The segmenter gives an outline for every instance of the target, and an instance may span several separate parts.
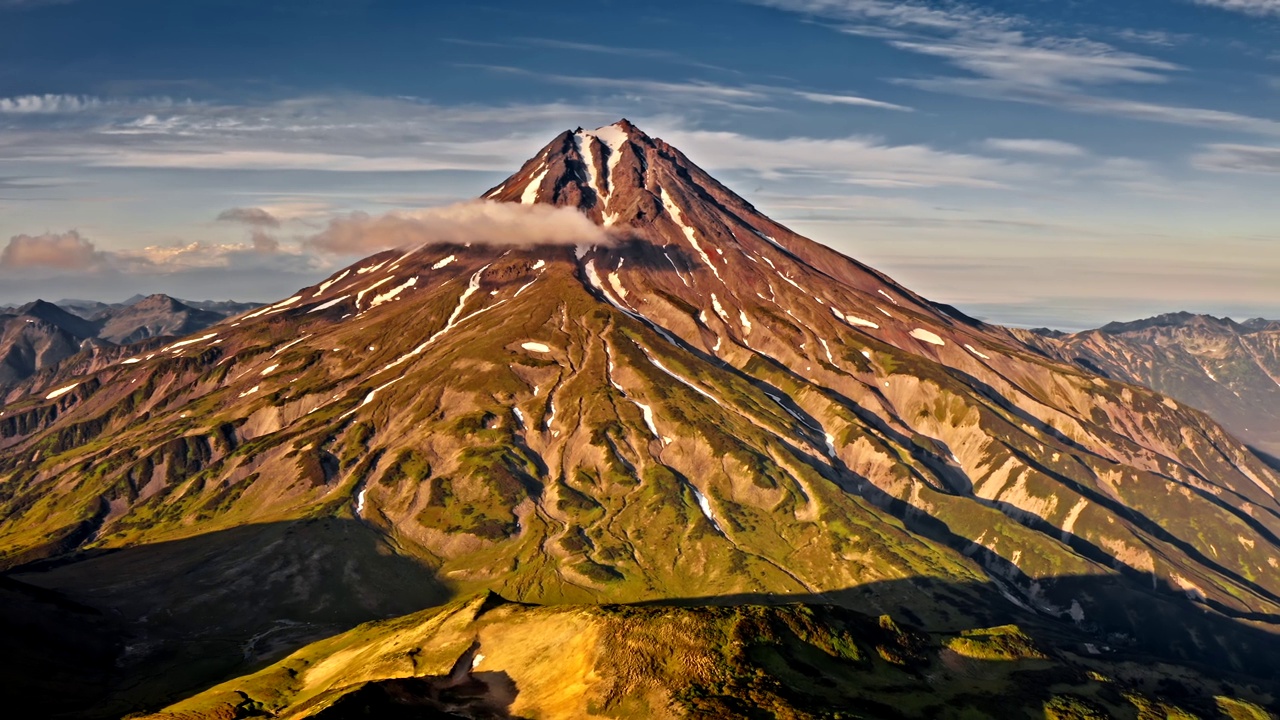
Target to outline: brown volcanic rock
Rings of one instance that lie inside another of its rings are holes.
[[[933,628],[1022,616],[1161,656],[1206,659],[1242,673],[1280,665],[1273,634],[1280,607],[1280,477],[1202,413],[1151,392],[1045,359],[1005,330],[954,316],[875,271],[772,222],[665,143],[623,124],[561,135],[488,197],[492,200],[575,206],[606,227],[616,241],[594,246],[439,245],[381,252],[292,297],[87,376],[61,376],[0,414],[0,549],[9,563],[68,550],[141,547],[261,523],[333,517],[373,533],[458,592],[486,589],[526,602],[592,602],[795,595],[898,613]],[[67,592],[123,597],[144,584],[91,558],[23,578]],[[349,567],[342,546],[317,543],[338,567]],[[358,591],[395,596],[394,585]]]
[[[1099,329],[1067,335],[1049,335],[1019,331],[1020,336],[1050,355],[1118,380],[1144,385],[1190,405],[1205,410],[1237,436],[1276,459],[1280,459],[1280,323],[1258,319],[1239,324],[1229,319],[1186,313],[1168,314],[1133,322],[1111,323]]]
[[[106,316],[97,337],[115,344],[127,344],[159,336],[183,336],[209,326],[223,319],[223,315],[190,307],[167,295],[158,294],[149,296],[125,308],[113,312]]]

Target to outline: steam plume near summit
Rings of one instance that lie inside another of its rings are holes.
[[[441,243],[481,243],[497,245],[584,244],[609,244],[611,236],[576,209],[539,204],[527,205],[478,200],[411,212],[393,212],[378,216],[360,212],[332,219],[324,230],[306,239],[306,244],[319,250],[337,254],[362,254],[392,248]]]

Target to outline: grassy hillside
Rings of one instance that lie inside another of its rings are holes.
[[[845,718],[1232,718],[1269,717],[1258,703],[1271,700],[1257,690],[1227,681],[1205,682],[1186,669],[1170,665],[1152,666],[1120,658],[1101,660],[1084,649],[1055,647],[1013,625],[942,634],[923,634],[888,615],[874,617],[830,606],[535,606],[511,603],[487,593],[470,600],[392,620],[370,623],[307,647],[263,671],[222,684],[147,718],[162,719],[277,717],[303,718],[428,717],[569,719],[748,718],[830,719]]]

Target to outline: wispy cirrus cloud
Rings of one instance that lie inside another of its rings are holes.
[[[675,81],[660,81],[643,78],[630,78],[536,73],[523,68],[489,65],[467,65],[497,72],[526,76],[535,81],[577,87],[615,94],[635,101],[663,103],[670,107],[686,107],[691,104],[717,106],[746,111],[776,111],[795,98],[818,104],[854,106],[895,111],[912,112],[913,108],[902,105],[848,93],[819,92],[760,84],[737,85],[699,80]]]
[[[602,125],[619,117],[594,106],[559,103],[445,107],[408,97],[384,98],[353,95],[292,98],[263,103],[230,104],[152,99],[78,98],[77,103],[40,101],[45,111],[0,114],[0,163],[46,168],[72,167],[274,171],[293,170],[358,173],[423,172],[454,170],[509,171],[511,164],[567,126],[598,120]],[[35,105],[16,98],[0,98],[0,103],[28,107]],[[54,108],[62,108],[56,119],[49,116]]]
[[[803,137],[768,139],[733,133],[673,128],[662,132],[663,137],[684,150],[702,166],[718,170],[745,170],[770,178],[815,178],[835,183],[882,188],[915,188],[956,187],[993,189],[1007,187],[1009,183],[1035,176],[1036,170],[1031,166],[982,156],[943,151],[924,145],[891,145],[876,137],[813,138]]]
[[[1280,0],[1192,0],[1195,4],[1256,16],[1280,16]]]
[[[1200,153],[1193,156],[1192,163],[1197,168],[1210,171],[1267,174],[1280,174],[1280,147],[1233,144],[1210,144]]]
[[[1056,140],[1044,139],[995,138],[984,141],[983,146],[994,151],[1061,157],[1079,157],[1089,154],[1084,148],[1074,144]]]
[[[814,103],[832,105],[844,105],[875,108],[905,112],[914,112],[913,108],[901,105],[875,100],[857,95],[820,93],[797,91],[796,95],[803,99]]]
[[[47,93],[45,94],[32,94],[0,98],[0,115],[51,115],[85,113],[113,108],[123,109],[144,107],[151,108],[170,108],[186,105],[192,105],[191,101],[179,101],[163,97],[155,97],[134,99],[103,98],[89,95]]]
[[[965,74],[896,79],[898,83],[928,91],[1049,106],[1076,112],[1124,117],[1138,120],[1280,136],[1280,121],[1208,108],[1125,99],[1102,93],[1104,87],[1118,85],[1161,85],[1185,70],[1180,65],[1151,55],[1123,50],[1093,39],[1049,35],[1022,16],[995,12],[958,2],[940,5],[882,0],[745,0],[750,2],[832,22],[844,33],[880,38],[896,49],[943,60]],[[1280,0],[1202,0],[1237,9],[1263,9],[1278,4]]]

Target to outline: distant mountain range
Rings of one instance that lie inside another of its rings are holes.
[[[75,682],[51,683],[36,664],[3,676],[67,715],[110,717],[146,709],[160,718],[296,717],[647,718],[1215,717],[1276,703],[1280,660],[1280,475],[1201,409],[1058,354],[1070,341],[988,325],[918,295],[878,271],[778,225],[671,146],[625,122],[560,134],[486,197],[488,217],[513,216],[512,235],[549,218],[591,236],[490,237],[382,251],[280,301],[182,338],[129,347],[93,367],[68,361],[26,382],[0,410],[0,594],[0,619],[29,631],[5,637],[6,657],[43,659],[69,652]],[[88,651],[77,655],[65,629],[83,627]]]
[[[98,350],[110,355],[110,348],[157,338],[180,336],[201,330],[227,317],[254,309],[257,304],[228,301],[184,301],[158,294],[149,296],[135,296],[121,303],[111,304],[79,300],[64,300],[54,303],[38,300],[21,306],[0,308],[0,398],[11,387],[82,352]]]
[[[1067,334],[1046,330],[1016,331],[1020,338],[1054,358],[1073,363],[1089,371],[1112,379],[1143,385],[1209,413],[1233,433],[1277,463],[1280,459],[1280,322],[1260,319],[1237,322],[1230,319],[1181,312],[1130,322],[1114,322],[1096,330]]]

